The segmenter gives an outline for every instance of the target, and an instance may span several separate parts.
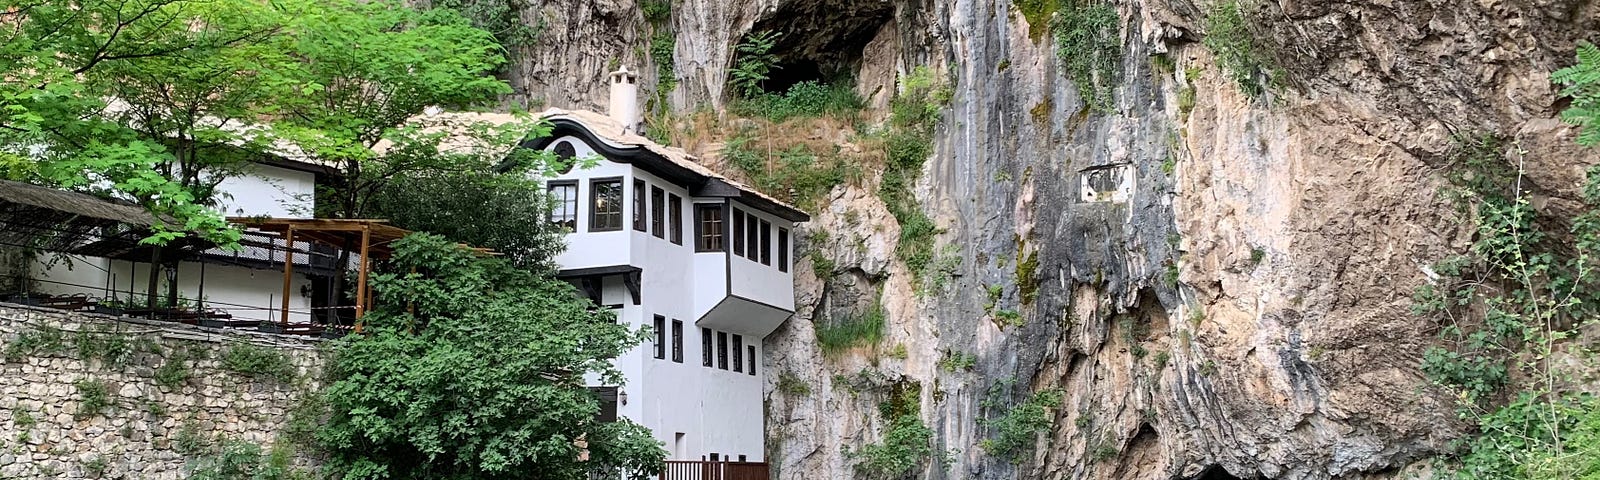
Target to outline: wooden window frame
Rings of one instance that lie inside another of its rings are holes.
[[[683,222],[682,197],[670,193],[668,194],[669,232],[669,240],[674,244],[679,245],[683,245]]]
[[[624,208],[622,204],[625,200],[625,193],[623,187],[622,177],[591,178],[589,200],[591,205],[589,222],[587,232],[609,232],[620,231],[624,228],[621,222],[624,215]],[[608,210],[603,212],[599,207],[600,186],[614,184],[616,188],[616,195],[617,204],[614,212]],[[612,223],[599,221],[604,216],[615,216],[615,226],[603,226],[602,223]]]
[[[683,343],[684,331],[684,325],[683,320],[671,319],[672,361],[680,364],[684,362],[684,347]]]
[[[744,369],[743,352],[744,345],[742,336],[734,333],[731,337],[731,347],[732,357],[730,362],[733,366],[732,370],[737,373],[742,373]]]
[[[778,242],[777,246],[778,262],[778,267],[781,272],[787,273],[789,270],[789,229],[778,227]]]
[[[728,336],[727,332],[717,331],[717,358],[718,368],[724,370],[729,370],[728,362],[729,358],[728,353]]]
[[[634,230],[642,232],[647,231],[646,202],[646,183],[644,180],[635,178],[633,181],[633,214],[632,218]]]
[[[711,204],[696,204],[695,209],[696,252],[726,252],[726,231],[725,212],[721,205]],[[706,212],[715,212],[716,219],[709,219],[705,217]],[[708,224],[716,226],[716,233],[708,233]]]
[[[740,256],[744,256],[746,251],[746,245],[744,237],[744,233],[746,226],[744,214],[739,208],[732,208],[731,213],[730,234],[732,242],[732,254]]]
[[[748,245],[746,258],[752,261],[758,261],[759,257],[757,247],[760,241],[758,227],[760,220],[755,214],[747,212],[746,224],[747,222],[746,238]]]
[[[666,328],[666,318],[661,315],[653,315],[653,326],[655,341],[655,359],[666,359],[666,337],[667,333]]]
[[[712,332],[709,328],[701,327],[702,353],[702,363],[704,367],[710,368],[714,367],[713,350],[713,336]]]
[[[578,224],[582,201],[578,180],[555,180],[547,182],[546,187],[547,194],[551,195],[551,199],[555,201],[548,218],[550,224],[566,227],[568,231],[574,232],[578,231]],[[554,195],[555,190],[571,188],[571,209],[569,220],[557,220],[556,215],[568,205],[561,198]]]
[[[760,228],[759,236],[760,250],[760,264],[771,266],[771,252],[772,248],[771,239],[771,234],[772,224],[764,219],[759,222]]]
[[[650,186],[650,192],[651,232],[654,237],[661,238],[665,238],[665,191],[658,186]]]

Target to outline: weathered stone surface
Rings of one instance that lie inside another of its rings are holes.
[[[324,361],[313,340],[231,331],[221,331],[166,323],[61,313],[0,304],[0,341],[8,342],[20,334],[47,329],[59,329],[68,341],[61,351],[41,352],[16,362],[0,363],[0,383],[13,393],[0,400],[0,436],[10,445],[28,445],[0,452],[0,478],[25,479],[87,478],[86,465],[105,464],[104,478],[186,479],[185,463],[192,459],[175,451],[175,437],[181,434],[184,423],[193,423],[199,433],[271,446],[303,391],[291,384],[257,380],[223,369],[217,359],[230,342],[248,342],[280,351],[303,372],[319,372]],[[71,346],[78,332],[85,335],[121,335],[138,350],[125,365],[81,361]],[[209,358],[192,362],[189,382],[171,391],[157,385],[151,373],[169,359],[155,352],[169,352],[181,349]],[[79,416],[82,399],[74,382],[85,377],[108,384],[110,405],[96,416]],[[205,338],[204,342],[177,338]]]

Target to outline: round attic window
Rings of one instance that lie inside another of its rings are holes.
[[[576,162],[575,157],[576,157],[575,148],[569,141],[559,141],[552,150],[557,158],[557,163],[556,168],[559,174],[564,174],[568,173]]]

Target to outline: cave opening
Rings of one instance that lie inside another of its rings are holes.
[[[894,8],[891,2],[858,2],[851,0],[813,0],[790,2],[754,23],[750,32],[775,32],[779,34],[770,51],[777,59],[761,87],[767,93],[782,94],[798,83],[809,81],[830,85],[853,81],[860,70],[867,46],[884,26],[893,18]]]
[[[1244,480],[1239,477],[1233,475],[1220,465],[1211,465],[1189,480]]]

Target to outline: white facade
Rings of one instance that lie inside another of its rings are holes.
[[[179,264],[176,276],[179,297],[192,304],[204,298],[206,308],[225,312],[238,320],[279,320],[282,306],[282,264],[267,258],[243,258],[258,267],[186,261]],[[120,260],[72,255],[58,258],[41,253],[30,270],[37,291],[60,295],[82,294],[101,299],[142,300],[148,290],[150,266],[147,259]],[[249,164],[240,173],[218,182],[218,210],[229,216],[253,216],[311,218],[315,188],[315,173],[264,164]],[[289,306],[291,323],[309,322],[311,317],[311,280],[303,275],[296,275],[292,280]],[[157,279],[159,295],[165,296],[166,278]]]
[[[714,456],[728,460],[763,461],[765,433],[762,390],[767,371],[762,363],[762,339],[793,313],[793,222],[768,211],[772,206],[749,205],[739,198],[720,195],[700,197],[692,186],[667,179],[642,161],[619,157],[613,150],[629,146],[611,143],[573,123],[542,146],[551,152],[570,147],[572,156],[601,158],[592,168],[577,168],[548,181],[553,193],[571,198],[566,188],[575,188],[575,202],[559,202],[553,219],[576,217],[566,238],[568,248],[557,259],[564,277],[584,290],[600,284],[599,305],[618,307],[619,321],[632,328],[656,327],[658,315],[662,329],[649,341],[614,361],[626,379],[617,413],[649,428],[668,450],[670,459],[697,460]],[[769,227],[765,237],[757,233],[755,246],[742,239],[745,256],[730,254],[732,212],[756,219],[753,225]],[[702,208],[721,214],[722,249],[706,249],[696,211]],[[621,185],[620,229],[606,230],[616,217],[596,218],[606,200],[595,197],[609,185]],[[635,228],[635,214],[642,208],[643,232]],[[648,150],[633,149],[631,154],[651,155]],[[768,252],[765,265],[758,252]]]

